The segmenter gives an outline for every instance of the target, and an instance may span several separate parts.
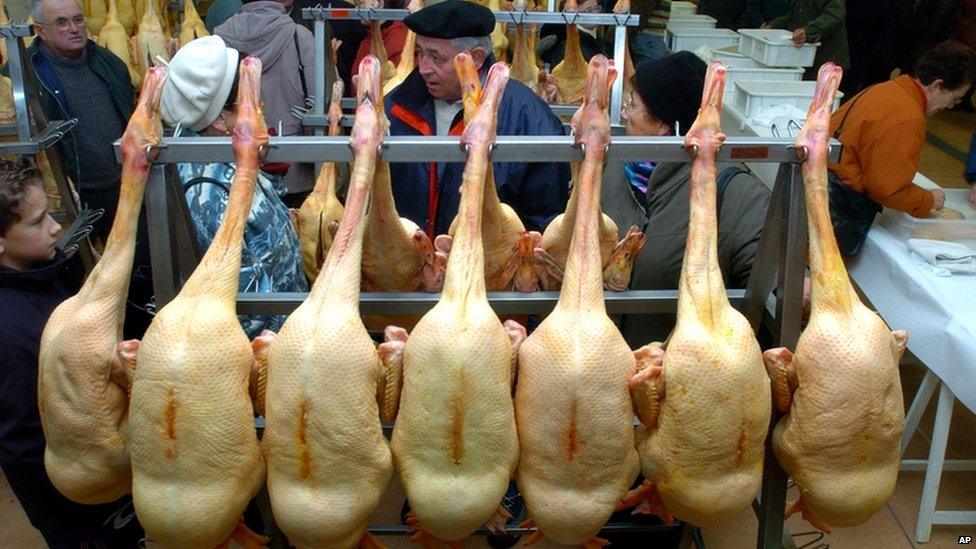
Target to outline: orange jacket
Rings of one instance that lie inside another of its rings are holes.
[[[900,76],[894,80],[873,86],[849,101],[831,116],[830,133],[835,133],[848,111],[839,139],[843,145],[841,162],[827,166],[838,178],[855,191],[864,192],[873,200],[885,206],[919,217],[925,217],[932,210],[933,198],[930,192],[912,183],[919,164],[922,149],[926,139],[926,96],[910,76]]]

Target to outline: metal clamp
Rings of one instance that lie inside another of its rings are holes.
[[[567,25],[576,25],[579,18],[579,12],[564,12],[560,12],[561,17]],[[571,20],[567,16],[568,13],[573,13]]]

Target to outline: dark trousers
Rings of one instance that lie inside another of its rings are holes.
[[[74,502],[62,495],[50,482],[42,461],[27,461],[1,464],[2,469],[7,481],[32,525],[39,530],[48,546],[53,549],[87,549],[92,548],[135,549],[144,535],[142,528],[135,516],[131,501],[131,497],[127,496],[113,503],[101,505],[85,505]]]

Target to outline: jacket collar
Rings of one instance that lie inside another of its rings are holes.
[[[54,260],[43,262],[33,269],[29,270],[16,270],[0,265],[0,287],[28,290],[43,290],[52,286],[61,275],[67,261],[67,257],[61,249],[57,249]]]
[[[429,93],[425,83],[419,72],[419,68],[415,68],[403,82],[389,96],[392,103],[397,104],[416,113],[421,113],[428,109],[431,117],[433,116],[433,98]],[[487,70],[495,61],[493,54],[489,54],[484,63],[481,73],[481,79],[485,77]]]

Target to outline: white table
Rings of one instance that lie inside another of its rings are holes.
[[[970,411],[976,411],[976,276],[937,277],[912,261],[905,243],[877,222],[870,232],[860,254],[848,261],[848,270],[852,278],[875,306],[882,317],[893,329],[906,329],[909,333],[908,349],[927,366],[928,370],[908,412],[902,442],[903,453],[916,430],[922,415],[936,389],[940,390],[928,460],[902,460],[902,470],[926,470],[916,530],[916,542],[928,543],[933,524],[976,525],[976,510],[935,510],[942,470],[976,470],[976,459],[960,460],[944,460],[954,401],[957,397]],[[916,176],[916,183],[930,187],[935,185],[922,176]]]

